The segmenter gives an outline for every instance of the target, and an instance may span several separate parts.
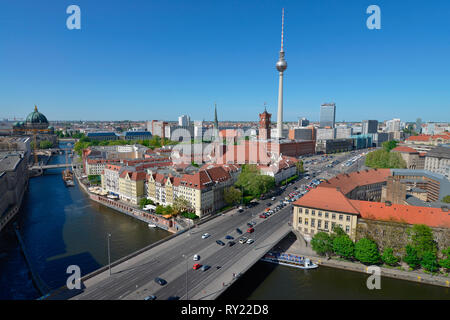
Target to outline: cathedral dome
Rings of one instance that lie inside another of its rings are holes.
[[[38,112],[37,106],[35,106],[35,110],[27,116],[26,121],[27,124],[48,124],[48,120],[47,119],[42,113]]]

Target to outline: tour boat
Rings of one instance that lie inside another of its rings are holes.
[[[155,228],[158,227],[154,224],[148,224],[148,227],[151,228]]]
[[[288,254],[281,254],[268,252],[261,260],[263,261],[292,267],[303,269],[313,269],[318,267],[318,265],[313,263],[309,258],[299,257],[294,255]]]

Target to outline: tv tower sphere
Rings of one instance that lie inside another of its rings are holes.
[[[286,70],[287,68],[287,63],[285,59],[284,58],[284,52],[280,52],[280,57],[276,64],[276,67],[279,72],[282,72]]]

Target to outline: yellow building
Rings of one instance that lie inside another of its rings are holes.
[[[359,212],[357,206],[359,201],[351,200],[345,197],[339,189],[320,187],[310,191],[298,200],[293,203],[294,207],[293,216],[293,228],[299,232],[307,242],[317,233],[321,231],[331,233],[334,225],[339,225],[354,241],[356,237],[356,229]]]
[[[145,196],[144,189],[146,177],[146,173],[142,171],[138,172],[125,170],[119,175],[119,187],[120,199],[127,202],[130,202],[131,204],[138,205],[141,199]]]

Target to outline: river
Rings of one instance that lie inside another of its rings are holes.
[[[170,235],[167,231],[156,228],[148,228],[147,224],[138,220],[100,205],[90,200],[78,185],[69,188],[65,186],[61,177],[61,169],[51,169],[43,176],[29,179],[29,189],[25,195],[23,205],[16,219],[24,242],[32,263],[45,283],[52,289],[65,285],[68,276],[66,272],[68,265],[78,265],[81,269],[82,275],[89,273],[108,263],[107,246],[107,234],[111,232],[111,261],[116,260],[141,248]],[[0,299],[35,299],[40,296],[39,292],[35,289],[12,227],[10,224],[0,235]],[[58,155],[51,158],[49,164],[65,162],[65,155]]]
[[[61,177],[61,169],[53,169],[43,176],[30,179],[29,188],[17,218],[21,233],[33,265],[47,285],[53,289],[65,284],[67,277],[66,270],[69,265],[79,265],[83,275],[107,264],[107,234],[111,232],[111,261],[115,260],[170,235],[167,231],[155,228],[148,228],[146,224],[130,217],[99,205],[90,200],[77,185],[70,188],[65,187]],[[226,300],[231,299],[269,299],[292,300],[315,299],[449,299],[449,288],[440,287],[387,278],[381,279],[381,290],[368,290],[366,286],[367,274],[330,268],[321,266],[314,270],[303,270],[261,262],[258,262],[218,299]],[[37,299],[40,295],[34,286],[11,225],[0,234],[0,299]],[[65,163],[65,156],[54,156],[49,163]]]

